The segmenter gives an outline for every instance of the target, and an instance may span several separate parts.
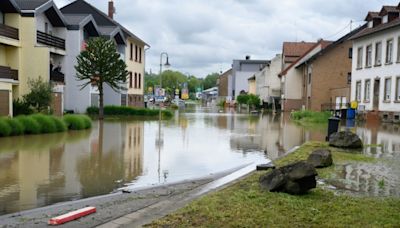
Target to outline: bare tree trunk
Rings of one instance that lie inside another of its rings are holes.
[[[104,118],[104,105],[103,96],[104,98],[103,93],[103,88],[102,84],[101,84],[98,89],[99,89],[99,120],[103,120]]]

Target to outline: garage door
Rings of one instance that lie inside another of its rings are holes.
[[[8,90],[0,90],[0,116],[8,116],[10,112],[9,107],[9,96],[10,94]]]

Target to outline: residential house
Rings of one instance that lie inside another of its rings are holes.
[[[248,80],[251,77],[256,73],[261,71],[268,63],[269,65],[269,61],[263,60],[252,60],[251,61],[250,56],[246,56],[246,60],[233,60],[232,69],[232,84],[231,89],[228,94],[228,96],[232,97],[232,99],[234,99],[239,95],[244,92],[248,92],[249,87]]]
[[[125,60],[129,74],[127,82],[122,85],[127,90],[116,91],[112,90],[109,86],[105,86],[104,93],[104,102],[106,105],[139,106],[144,106],[144,78],[145,56],[145,48],[150,46],[112,18],[115,10],[113,1],[109,1],[109,9],[108,15],[104,13],[95,7],[83,0],[76,0],[61,9],[62,13],[69,15],[92,15],[92,16],[98,27],[101,36],[114,40],[116,42],[118,51],[121,55],[121,58]],[[90,97],[90,102],[87,102],[88,105],[96,105],[96,101],[98,98],[96,95],[96,88],[91,88],[89,96],[85,93],[85,97]]]
[[[99,101],[99,94],[97,89],[93,86],[88,86],[84,88],[80,88],[83,83],[84,82],[76,80],[76,72],[75,67],[77,64],[77,57],[86,46],[86,42],[93,37],[98,37],[101,35],[100,30],[92,15],[86,15],[64,14],[67,24],[67,37],[66,44],[68,52],[66,64],[65,76],[66,86],[65,110],[72,110],[78,113],[84,113],[89,106],[97,106]]]
[[[65,19],[52,0],[38,0],[34,1],[24,0],[15,0],[14,5],[19,8],[21,14],[13,14],[6,17],[6,20],[19,30],[19,45],[18,49],[10,50],[8,60],[12,69],[18,69],[18,82],[13,89],[13,99],[18,98],[30,92],[29,84],[29,80],[41,78],[46,82],[52,82],[53,86],[53,99],[52,108],[55,115],[62,115],[63,110],[64,77],[66,49],[65,45],[66,31],[66,24]]]
[[[248,78],[248,94],[251,94],[256,95],[256,89],[257,87],[256,82],[256,78],[254,74],[252,77]]]
[[[352,37],[353,44],[352,80],[351,85],[351,100],[358,101],[360,110],[364,110],[368,112],[379,113],[384,120],[389,121],[400,121],[400,30],[399,6],[383,6],[380,12],[369,12],[366,18],[367,26]]]
[[[14,0],[4,0],[0,2],[0,116],[13,116],[12,100],[18,96],[19,75],[21,66],[20,53],[21,45],[19,32],[20,10]]]
[[[233,89],[231,88],[232,84],[232,68],[231,68],[220,75],[218,81],[218,97],[220,97],[220,98],[228,101],[232,99],[230,98],[229,97],[229,91],[230,91]]]
[[[352,66],[351,51],[352,53],[352,42],[349,38],[360,31],[364,27],[360,27],[345,35],[334,42],[297,66],[297,68],[302,68],[303,72],[302,82],[303,90],[302,98],[304,107],[308,110],[317,111],[338,110],[343,108],[347,108],[347,105],[350,101],[351,70]]]
[[[282,63],[282,55],[278,54],[271,60],[269,64],[264,67],[262,71],[255,73],[256,92],[256,96],[257,94],[265,105],[272,104],[276,104],[280,103],[280,87],[281,83],[278,75],[281,71]]]
[[[308,49],[308,45],[302,45],[306,43],[301,42],[299,47],[298,52],[302,51],[304,53],[300,57],[285,68],[279,75],[281,78],[282,107],[282,111],[286,111],[299,110],[303,108],[303,71],[302,67],[298,67],[303,63],[330,44],[328,41],[320,40]],[[284,58],[283,63],[287,66],[287,60],[288,59]],[[291,61],[293,60],[292,55],[288,55],[290,60]],[[285,46],[283,51],[285,52]],[[284,53],[283,56],[287,55]]]

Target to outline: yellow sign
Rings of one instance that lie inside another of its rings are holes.
[[[151,88],[150,86],[148,89],[149,92],[152,92],[153,90],[152,86]]]

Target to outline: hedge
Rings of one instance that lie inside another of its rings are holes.
[[[153,117],[159,115],[159,109],[136,108],[124,106],[105,106],[104,109],[104,115],[107,116],[149,116]],[[96,116],[99,112],[99,108],[97,107],[91,107],[87,108],[87,114],[90,115]],[[162,113],[163,117],[172,117],[173,115],[172,111],[166,110],[162,110]]]

